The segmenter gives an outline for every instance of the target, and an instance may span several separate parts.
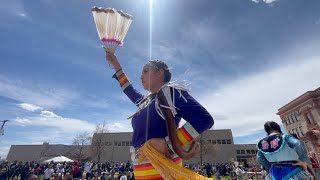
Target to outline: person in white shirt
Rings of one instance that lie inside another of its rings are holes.
[[[236,167],[235,170],[236,175],[239,180],[242,180],[242,174],[243,172],[240,167]]]
[[[84,170],[86,173],[90,172],[90,171],[92,164],[93,163],[87,162],[86,162],[84,166]]]
[[[65,170],[63,166],[59,166],[59,169],[58,167],[57,172],[62,179],[64,174],[65,174]]]
[[[120,180],[127,180],[127,177],[125,173],[123,173],[120,178]]]
[[[44,180],[49,180],[54,172],[53,168],[51,167],[46,167],[45,171],[44,172]]]

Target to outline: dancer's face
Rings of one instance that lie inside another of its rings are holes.
[[[147,90],[153,93],[157,92],[161,87],[164,83],[163,80],[164,82],[163,70],[160,70],[155,67],[151,66],[147,64],[148,65],[145,65],[142,71],[141,77],[140,78],[143,86],[145,90]]]

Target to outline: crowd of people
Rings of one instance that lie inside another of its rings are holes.
[[[308,154],[302,142],[292,135],[282,133],[280,126],[276,123],[271,121],[265,124],[265,129],[268,135],[258,143],[257,163],[261,165],[249,167],[248,164],[240,164],[236,162],[211,164],[210,163],[184,164],[184,168],[203,176],[204,177],[215,177],[220,180],[223,177],[231,177],[234,179],[248,179],[254,176],[261,178],[270,177],[277,179],[281,179],[284,177],[275,177],[283,174],[284,169],[290,169],[285,172],[289,173],[293,171],[298,173],[292,175],[292,179],[316,179],[319,174],[319,165],[315,153]],[[62,179],[67,180],[71,179],[110,180],[135,180],[134,169],[134,164],[130,160],[125,163],[118,163],[112,162],[100,163],[89,161],[80,161],[75,160],[71,163],[64,162],[60,163],[51,161],[50,163],[24,162],[15,161],[11,163],[5,161],[0,164],[0,180],[7,180],[19,179],[24,180],[28,179],[32,180],[41,179],[47,180],[52,179],[58,180]]]
[[[19,179],[23,180],[28,179],[39,179],[43,176],[43,180],[52,179],[89,179],[112,180],[134,180],[132,165],[129,161],[126,163],[104,163],[88,162],[90,161],[80,163],[76,160],[72,163],[66,163],[68,162],[58,163],[52,162],[44,164],[37,163],[33,161],[24,163],[15,161],[10,164],[6,161],[0,165],[0,180],[13,179]]]
[[[128,161],[127,163],[108,163],[110,162],[103,163],[89,162],[91,161],[81,162],[76,161],[73,163],[66,163],[68,162],[58,163],[52,162],[44,164],[37,163],[33,161],[24,163],[15,161],[9,164],[6,160],[0,166],[0,180],[13,179],[30,179],[34,180],[43,178],[45,180],[50,179],[85,179],[116,180],[135,180],[133,170],[132,163]],[[219,180],[221,176],[222,177],[239,177],[247,171],[250,171],[250,169],[240,167],[240,173],[236,171],[236,168],[233,163],[216,163],[218,164],[203,163],[202,165],[199,163],[197,164],[185,164],[184,167],[204,176],[209,177],[217,176]]]

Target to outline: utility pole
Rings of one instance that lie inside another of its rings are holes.
[[[4,120],[0,121],[1,122],[3,122],[0,130],[0,135],[4,135],[4,127],[5,123],[9,121],[10,120]]]

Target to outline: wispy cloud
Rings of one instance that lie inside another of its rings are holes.
[[[155,58],[167,62],[172,65],[177,66],[184,66],[185,64],[182,57],[183,55],[179,44],[175,42],[165,42],[161,41],[159,42],[155,42],[152,46],[153,49],[152,54],[153,58]]]
[[[30,17],[29,17],[27,13],[24,5],[22,1],[18,0],[5,0],[1,2],[0,11],[0,17],[2,16],[7,18],[19,18],[22,20],[29,20],[32,18]],[[3,23],[2,21],[1,25]]]
[[[58,115],[51,111],[43,110],[39,114],[31,116],[23,117],[17,117],[15,120],[11,121],[10,128],[19,127],[23,127],[24,130],[20,131],[18,130],[15,134],[20,137],[20,141],[8,139],[1,142],[1,144],[6,145],[6,147],[0,147],[0,156],[5,157],[9,150],[10,145],[37,144],[41,144],[44,142],[48,142],[54,144],[71,144],[74,137],[80,132],[86,132],[93,133],[97,124],[85,120],[65,117]],[[111,132],[132,132],[131,121],[124,118],[120,118],[117,115],[117,119],[113,119],[109,115],[108,119],[112,119],[112,120],[107,121],[106,125],[107,129]],[[5,138],[11,138],[6,136]],[[38,135],[41,134],[41,136]]]
[[[110,98],[99,97],[97,96],[91,95],[86,92],[82,90],[78,90],[77,88],[69,87],[67,85],[38,82],[33,80],[28,80],[20,78],[11,77],[0,74],[0,96],[14,100],[18,102],[22,102],[19,106],[24,109],[31,111],[34,109],[34,111],[43,108],[60,108],[64,107],[68,105],[74,106],[78,106],[96,108],[108,108],[110,103]]]
[[[110,123],[106,124],[108,128],[109,131],[112,132],[132,132],[132,130],[131,121],[129,120],[122,120],[118,121],[114,121],[114,123]]]
[[[32,111],[33,112],[38,110],[42,110],[43,108],[32,104],[26,103],[22,103],[17,105],[23,109],[27,110],[28,111]]]
[[[7,155],[10,148],[10,146],[0,146],[0,159],[5,158]]]
[[[276,2],[280,0],[250,0],[256,3],[260,3],[260,2],[268,4],[271,4]]]
[[[19,78],[15,78],[9,77],[2,75],[0,75],[0,92],[1,96],[8,98],[13,99],[19,102],[28,102],[31,104],[36,104],[43,107],[51,107],[49,108],[61,107],[67,104],[71,101],[79,97],[79,95],[76,91],[72,91],[63,88],[59,88],[59,85],[52,85],[44,83],[40,83]]]
[[[263,128],[263,122],[270,120],[275,120],[279,122],[279,118],[276,114],[277,110],[284,105],[305,92],[316,88],[320,86],[319,81],[314,78],[320,76],[319,67],[320,69],[320,64],[319,57],[315,57],[308,60],[301,60],[299,64],[288,64],[278,68],[247,77],[243,77],[235,81],[220,85],[220,88],[208,91],[200,96],[200,103],[201,101],[213,115],[216,121],[215,126],[218,128],[231,128],[235,136],[241,136],[253,133],[254,132]]]
[[[320,23],[320,16],[315,22],[316,25],[319,25]]]
[[[22,17],[26,17],[27,15],[24,13],[19,13],[18,15]]]
[[[1,5],[0,9],[2,13],[6,13],[18,15],[25,12],[24,9],[23,3],[21,1],[17,0],[5,0],[3,1],[2,2],[2,7]]]
[[[112,69],[108,66],[104,56],[102,56],[98,59],[92,59],[92,57],[86,57],[82,55],[70,54],[56,54],[53,56],[55,56],[61,61],[69,63],[80,67],[85,69],[93,71],[104,77],[108,76],[109,75],[110,77],[110,74],[108,74],[108,70]],[[103,50],[101,47],[97,46],[97,48],[101,48],[101,52],[103,52]]]
[[[43,110],[39,115],[28,117],[21,118],[17,117],[15,121],[17,125],[30,126],[34,126],[53,127],[59,129],[66,132],[71,132],[75,130],[80,131],[93,131],[95,126],[94,124],[88,122],[88,121],[77,119],[63,117],[56,114],[50,111]]]

